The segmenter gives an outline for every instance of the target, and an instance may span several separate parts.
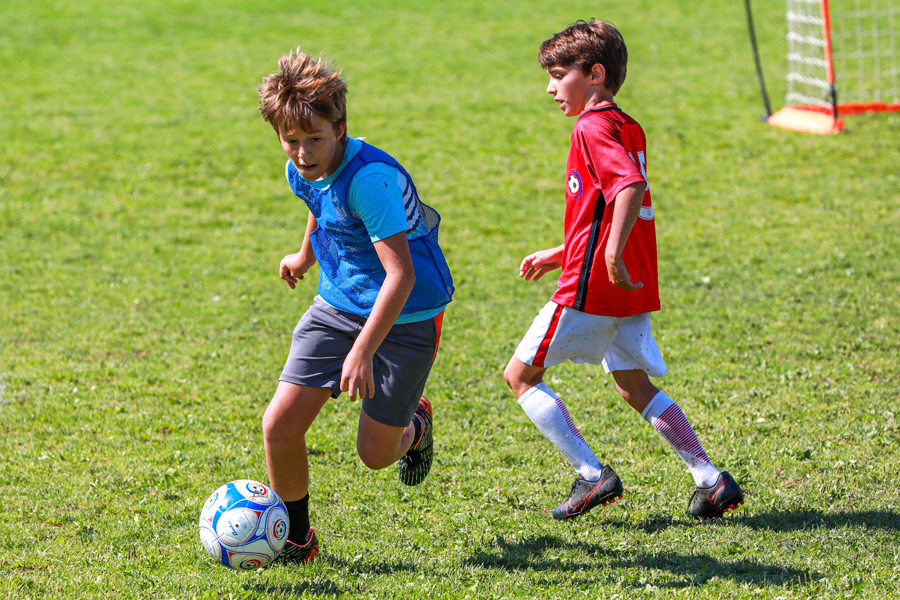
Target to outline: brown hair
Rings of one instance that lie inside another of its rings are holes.
[[[627,60],[627,49],[622,35],[613,24],[592,19],[588,22],[580,20],[542,43],[538,52],[539,63],[544,68],[578,66],[584,73],[589,73],[594,64],[602,64],[606,71],[604,85],[612,94],[616,94],[624,82],[626,76]]]
[[[281,55],[278,62],[279,72],[266,76],[258,89],[259,97],[259,109],[263,117],[278,133],[283,127],[298,126],[305,131],[312,131],[312,118],[317,115],[331,122],[335,130],[346,123],[346,84],[340,77],[342,71],[335,71],[320,58],[316,60],[298,48],[296,52],[292,51]]]

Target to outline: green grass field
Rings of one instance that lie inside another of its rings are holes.
[[[432,1],[262,2],[48,0],[0,5],[0,578],[0,598],[274,599],[279,598],[900,598],[900,436],[896,403],[900,386],[900,188],[897,114],[849,117],[845,134],[821,137],[776,130],[758,122],[762,109],[741,3],[638,0],[630,3]],[[306,213],[283,180],[284,154],[256,109],[256,88],[283,52],[298,46],[334,58],[349,81],[349,132],[391,152],[412,172],[423,199],[443,214],[442,241],[457,285],[428,392],[436,407],[436,465],[425,484],[402,487],[393,468],[370,473],[354,454],[358,406],[342,398],[327,405],[311,433],[312,519],[323,546],[323,559],[309,566],[236,573],[215,564],[201,548],[195,522],[207,494],[230,479],[266,479],[260,422],[288,349],[291,330],[315,294],[311,280],[292,291],[276,276],[279,259],[299,247]],[[693,483],[678,458],[620,398],[602,368],[570,365],[552,369],[549,379],[601,459],[615,465],[627,488],[624,500],[573,523],[555,523],[549,512],[570,489],[572,470],[527,419],[502,381],[502,370],[529,323],[554,290],[552,277],[532,285],[516,278],[523,255],[561,242],[565,161],[572,124],[544,92],[546,80],[534,57],[540,42],[580,17],[613,20],[629,42],[629,74],[617,102],[643,125],[649,139],[649,175],[657,218],[663,310],[654,317],[654,332],[671,370],[658,383],[683,407],[714,463],[736,475],[746,491],[746,506],[719,522],[696,525],[683,514]],[[784,3],[780,0],[756,0],[754,9],[769,89],[777,109],[784,90]]]

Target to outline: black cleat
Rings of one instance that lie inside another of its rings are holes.
[[[575,480],[567,500],[554,509],[553,517],[557,519],[572,519],[585,514],[598,505],[605,506],[614,502],[618,498],[622,498],[624,490],[621,480],[609,465],[605,465],[602,470],[600,479],[594,482],[588,481],[580,476]]]
[[[277,557],[277,561],[294,564],[300,564],[307,563],[315,559],[319,553],[319,546],[317,537],[313,529],[310,528],[307,540],[303,545],[299,545],[289,540],[286,541],[285,545]]]
[[[729,473],[723,471],[712,487],[704,488],[697,487],[690,499],[687,512],[696,519],[700,520],[720,517],[727,511],[735,508],[739,505],[744,503],[743,493],[740,487]]]
[[[411,447],[398,463],[399,477],[401,482],[410,486],[418,485],[426,478],[431,468],[433,459],[433,436],[432,407],[430,401],[423,396],[419,402],[414,418],[421,419],[422,426],[417,439],[413,443]]]

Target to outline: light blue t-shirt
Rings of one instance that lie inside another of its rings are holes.
[[[408,188],[407,180],[400,170],[393,166],[382,162],[374,162],[365,165],[358,170],[349,185],[347,202],[351,212],[363,222],[369,234],[370,240],[374,243],[401,232],[406,232],[419,220],[417,214],[407,214],[406,198],[412,196],[412,190]],[[330,176],[306,183],[320,190],[326,190],[338,177],[352,158],[358,154],[363,145],[361,140],[349,138],[340,166]],[[413,323],[433,318],[444,310],[444,306],[434,309],[402,315],[397,319],[396,324]],[[411,208],[415,207],[415,203],[410,203]],[[419,222],[420,227],[425,225]]]
[[[347,202],[351,212],[363,222],[370,235],[370,240],[374,243],[408,229],[406,212],[404,204],[404,189],[407,185],[406,179],[399,170],[388,164],[376,162],[363,166],[354,177],[349,187]],[[340,174],[349,162],[359,151],[362,145],[360,140],[350,138],[340,165],[329,177],[307,183],[319,189],[327,189]]]

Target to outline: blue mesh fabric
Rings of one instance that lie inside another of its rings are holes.
[[[318,227],[311,235],[314,253],[320,266],[318,293],[325,301],[339,309],[364,316],[369,315],[385,277],[385,273],[363,222],[349,211],[347,197],[350,181],[363,165],[373,162],[382,162],[396,167],[403,175],[406,181],[403,197],[407,216],[407,237],[416,274],[416,283],[401,315],[436,309],[450,302],[454,289],[450,272],[438,242],[440,215],[420,200],[411,177],[400,164],[386,153],[363,142],[361,150],[350,161],[328,189],[320,190],[308,184],[290,164],[287,170],[288,179],[295,194],[303,199],[316,219]]]

